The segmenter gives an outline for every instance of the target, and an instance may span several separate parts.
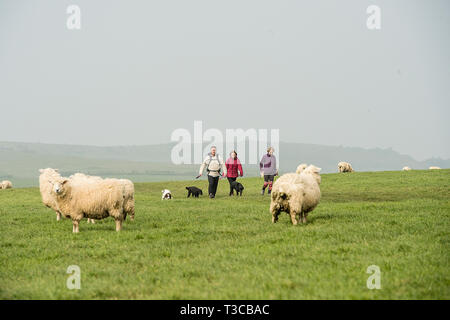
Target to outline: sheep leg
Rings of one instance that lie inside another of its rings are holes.
[[[56,220],[59,221],[61,220],[61,213],[57,211],[56,212]]]
[[[115,221],[116,227],[116,231],[118,231],[122,230],[122,220],[118,220],[120,219],[116,220]]]
[[[298,223],[297,216],[296,218],[297,214],[295,211],[291,211],[290,215],[291,221],[293,225],[297,225]]]
[[[272,223],[276,223],[278,220],[278,215],[281,213],[278,211],[274,211],[276,212],[272,212]]]
[[[303,213],[302,216],[302,223],[306,224],[307,222],[307,213]]]
[[[79,231],[79,221],[75,220],[73,220],[73,233],[78,233]]]

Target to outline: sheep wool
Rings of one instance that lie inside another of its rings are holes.
[[[402,168],[402,171],[409,171],[412,169],[410,167],[406,166]]]
[[[437,170],[442,169],[440,167],[436,166],[431,166],[430,165],[429,170]]]
[[[132,181],[127,179],[109,179],[111,182],[116,181],[119,188],[123,189],[125,195],[124,200],[124,207],[125,219],[128,214],[131,220],[134,220],[135,214],[134,189],[134,185]],[[78,183],[93,183],[104,180],[98,176],[94,176],[86,175],[82,173],[76,173],[68,178],[74,180]],[[88,219],[88,223],[90,221],[94,224],[94,219]]]
[[[116,227],[116,231],[122,230],[122,223],[126,216],[123,209],[124,203],[124,188],[118,187],[120,183],[117,179],[106,179],[81,183],[80,180],[74,179],[60,178],[53,182],[52,194],[57,204],[59,211],[66,217],[72,219],[73,225],[73,232],[79,232],[79,222],[82,218],[101,219],[111,216],[115,219]]]
[[[1,182],[0,185],[0,189],[8,189],[12,188],[12,184],[11,181],[5,180]]]
[[[40,174],[39,179],[39,185],[42,201],[45,206],[54,210],[56,214],[56,219],[58,222],[61,218],[61,214],[58,209],[56,201],[51,193],[53,186],[53,184],[49,181],[53,181],[62,177],[58,172],[58,169],[47,168],[45,169],[39,169]]]
[[[298,174],[302,173],[306,168],[307,166],[307,164],[303,164],[305,163],[301,164],[297,167],[296,172]]]
[[[306,223],[308,213],[315,209],[319,202],[321,194],[320,189],[321,178],[319,173],[321,169],[313,165],[310,165],[299,174],[297,173],[291,173],[285,174],[275,181],[272,192],[271,197],[270,211],[272,214],[272,222],[277,223],[279,214],[283,211],[290,215],[291,221],[293,225],[298,225],[298,216],[302,223]]]
[[[354,171],[350,163],[346,162],[339,162],[338,165],[338,171],[339,173],[350,172],[354,172]]]

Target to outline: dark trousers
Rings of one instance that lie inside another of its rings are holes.
[[[269,187],[269,192],[271,192],[273,184],[274,176],[276,175],[264,175],[264,181],[263,190],[265,190],[268,185]]]
[[[209,181],[208,194],[210,195],[212,194],[213,198],[215,195],[217,190],[219,178],[220,178],[219,176],[215,177],[208,175],[208,183]]]
[[[230,195],[234,195],[233,194],[232,182],[236,181],[237,177],[227,177],[228,181],[230,185]]]

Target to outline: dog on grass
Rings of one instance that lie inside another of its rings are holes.
[[[236,194],[242,196],[242,193],[244,189],[244,186],[240,183],[236,181],[234,181],[231,183],[231,187],[233,191],[236,191]]]
[[[172,195],[170,190],[166,189],[162,190],[162,200],[168,200],[172,199]]]
[[[192,194],[193,197],[197,197],[198,199],[199,195],[203,195],[202,190],[194,186],[190,186],[192,187],[186,187],[187,191],[188,189],[188,193],[187,197],[189,198]]]

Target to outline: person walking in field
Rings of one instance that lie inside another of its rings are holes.
[[[260,162],[260,174],[264,179],[264,183],[262,188],[261,195],[264,195],[266,187],[268,187],[268,194],[271,194],[273,183],[274,178],[278,173],[276,161],[276,157],[273,155],[274,151],[273,147],[269,147],[266,154],[262,158]]]
[[[234,149],[230,154],[230,158],[228,158],[225,164],[226,165],[227,173],[227,178],[230,185],[230,191],[229,195],[231,196],[234,194],[233,189],[232,183],[236,180],[238,176],[243,176],[243,171],[242,166],[238,158],[237,157],[237,153]]]
[[[219,179],[221,175],[226,176],[227,170],[225,164],[222,159],[217,153],[216,147],[212,145],[210,152],[204,160],[200,168],[198,177],[202,176],[204,170],[206,167],[209,185],[208,189],[208,193],[210,198],[215,198],[216,193],[218,185]]]

